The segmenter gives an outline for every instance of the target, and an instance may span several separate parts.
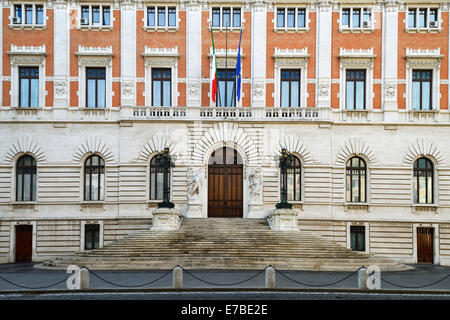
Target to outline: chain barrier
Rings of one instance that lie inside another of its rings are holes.
[[[303,283],[294,279],[293,279],[285,274],[279,270],[275,268],[274,269],[281,275],[291,281],[297,284],[310,287],[325,287],[337,284],[346,280],[352,276],[353,275],[357,273],[360,269],[364,268],[366,267],[360,267],[359,269],[353,272],[342,279],[339,280],[328,284],[311,284]]]
[[[97,274],[92,270],[86,267],[85,268],[96,277],[101,280],[109,284],[123,288],[134,288],[143,287],[158,281],[159,280],[163,278],[173,271],[173,270],[175,267],[168,271],[166,273],[155,279],[145,283],[137,285],[123,285],[112,282],[105,279]]]
[[[94,271],[86,267],[85,268],[94,276],[100,280],[111,285],[123,288],[135,288],[147,286],[160,280],[165,277],[177,267],[179,267],[185,272],[193,278],[206,284],[214,286],[220,286],[225,287],[238,285],[249,281],[255,278],[271,267],[273,267],[275,271],[285,278],[299,285],[310,287],[326,287],[338,284],[348,279],[365,267],[360,267],[360,268],[339,280],[325,284],[314,284],[306,283],[296,280],[272,266],[268,266],[255,274],[246,279],[232,283],[217,283],[205,280],[197,276],[188,270],[187,270],[181,266],[176,266],[166,272],[160,276],[152,280],[142,284],[132,285],[124,285],[110,281],[99,275]],[[36,287],[30,287],[18,284],[5,278],[0,275],[0,279],[9,284],[23,289],[34,290],[47,289],[63,283],[67,281],[70,275],[63,279],[55,283],[49,285]],[[450,273],[443,278],[426,285],[414,286],[405,286],[397,284],[387,280],[385,280],[382,276],[381,281],[393,286],[406,289],[417,289],[429,287],[439,283],[450,277]]]
[[[53,284],[45,286],[37,287],[29,287],[17,284],[11,281],[6,279],[0,275],[0,279],[12,285],[23,289],[34,290],[46,289],[60,284],[66,282],[70,275],[68,276],[64,279]]]
[[[232,286],[241,284],[249,281],[255,278],[267,269],[269,267],[267,267],[256,273],[256,274],[245,280],[233,283],[227,284],[223,284],[215,283],[201,279],[182,267],[181,267],[183,271],[190,275],[192,277],[200,281],[210,285],[217,286]]]

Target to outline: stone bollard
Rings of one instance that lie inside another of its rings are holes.
[[[265,287],[268,288],[275,288],[276,284],[275,279],[275,269],[272,267],[270,266],[266,268],[265,275]]]
[[[79,271],[79,289],[82,290],[89,289],[89,272],[87,268],[81,268]]]
[[[368,281],[367,281],[369,277],[369,270],[365,268],[361,268],[358,272],[358,289],[362,289],[366,290],[369,289],[368,286]]]
[[[178,289],[183,288],[183,269],[180,267],[178,266],[173,269],[173,288]]]

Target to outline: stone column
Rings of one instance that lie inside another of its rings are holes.
[[[202,55],[201,48],[202,40],[201,36],[202,22],[201,18],[202,16],[201,3],[193,0],[191,0],[186,3],[186,78],[186,100],[187,106],[193,106],[197,107],[201,106],[201,59]],[[204,41],[208,41],[208,39],[204,39]]]
[[[66,1],[55,1],[54,4],[54,82],[54,108],[53,110],[55,118],[65,118],[66,109],[70,106],[70,102],[69,77],[70,73],[70,59],[69,55],[70,45],[70,15],[68,6]],[[46,2],[47,6],[50,2]]]
[[[397,70],[398,48],[398,5],[395,1],[389,0],[385,2],[382,31],[383,43],[383,89],[383,97],[384,119],[387,122],[395,122],[398,120],[397,103]]]
[[[128,1],[121,2],[121,69],[121,106],[136,106],[136,25],[136,12],[134,2]]]
[[[332,5],[330,0],[320,0],[318,4],[317,13],[317,34],[316,38],[317,44],[317,60],[316,64],[317,68],[317,87],[316,91],[317,103],[316,103],[318,107],[331,107],[331,60],[332,38]]]
[[[251,62],[252,85],[251,104],[254,107],[266,107],[266,101],[265,99],[266,95],[266,53],[267,49],[266,42],[267,5],[265,1],[258,0],[254,0],[252,8],[252,23],[251,30],[252,34],[251,38],[252,43]]]

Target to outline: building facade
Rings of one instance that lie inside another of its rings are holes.
[[[350,248],[411,263],[422,262],[450,265],[450,195],[449,30],[449,1],[386,1],[218,0],[214,1],[172,0],[22,1],[2,0],[0,17],[0,93],[0,262],[35,261],[103,246],[127,234],[150,228],[153,208],[161,201],[164,183],[170,184],[170,198],[186,218],[225,216],[264,219],[280,200],[281,181],[286,181],[288,199],[297,211],[300,229],[311,231]],[[175,162],[167,182],[154,156],[168,147]],[[285,175],[280,175],[279,158],[282,148],[296,157]],[[241,85],[236,89],[235,69],[241,32]],[[218,92],[215,103],[211,95],[214,57],[217,64]],[[235,99],[237,89],[242,99]]]

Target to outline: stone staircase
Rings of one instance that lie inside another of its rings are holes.
[[[192,269],[262,269],[270,265],[282,270],[349,271],[354,271],[362,266],[377,265],[384,271],[405,270],[413,268],[385,258],[376,257],[347,249],[336,243],[315,235],[311,232],[299,231],[272,231],[265,219],[210,218],[208,219],[184,219],[179,230],[173,231],[144,231],[121,239],[109,245],[95,250],[79,252],[73,256],[67,256],[48,261],[36,267],[43,268],[64,269],[69,265],[85,266],[94,270],[115,270],[170,269],[177,265]]]

